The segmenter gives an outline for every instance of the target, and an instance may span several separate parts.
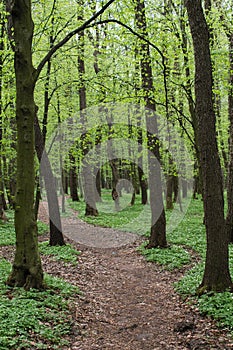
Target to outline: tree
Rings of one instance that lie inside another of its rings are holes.
[[[226,225],[229,237],[230,242],[233,243],[233,37],[232,20],[233,16],[232,12],[228,12],[228,9],[224,8],[222,1],[216,1],[219,14],[219,18],[223,27],[226,36],[228,41],[229,63],[229,83],[227,87],[228,93],[228,108],[229,130],[229,159],[228,163],[227,186],[227,201],[228,207],[227,205]],[[227,8],[230,4],[226,4]]]
[[[16,81],[16,110],[17,132],[17,183],[15,213],[16,249],[14,260],[11,273],[7,280],[7,284],[11,286],[24,286],[26,289],[43,287],[43,272],[38,248],[37,233],[37,227],[34,214],[34,195],[35,183],[34,160],[35,135],[34,134],[34,122],[36,115],[36,107],[34,99],[34,93],[35,85],[44,66],[56,51],[60,48],[76,34],[81,31],[107,8],[114,0],[111,0],[79,28],[71,32],[62,40],[49,51],[36,69],[32,65],[32,43],[34,26],[31,14],[31,0],[20,0],[13,3],[10,9],[14,32],[14,61]]]
[[[195,80],[196,116],[198,123],[198,145],[203,184],[203,196],[207,242],[207,247],[204,276],[201,284],[199,287],[199,293],[212,290],[215,291],[223,291],[232,286],[228,263],[228,236],[225,223],[224,214],[223,186],[221,169],[216,137],[216,118],[213,103],[213,92],[212,94],[213,83],[208,28],[202,7],[201,0],[186,0],[186,5],[193,42],[195,61]]]
[[[19,0],[13,4],[11,10],[14,32],[15,49],[14,58],[16,81],[16,110],[17,132],[17,185],[15,206],[16,251],[11,273],[6,283],[11,286],[23,287],[26,289],[43,287],[43,274],[41,262],[38,249],[37,232],[37,228],[34,215],[34,184],[35,180],[34,165],[34,120],[36,112],[36,107],[34,99],[34,93],[35,81],[33,76],[35,71],[32,62],[32,49],[33,23],[31,15],[31,0]]]
[[[2,130],[3,126],[2,119],[2,96],[3,68],[3,58],[1,54],[0,56],[0,154],[2,155],[2,145],[3,135]],[[6,203],[4,193],[3,173],[2,166],[3,162],[2,160],[2,156],[0,158],[0,216],[1,218],[4,209],[6,209]],[[1,26],[0,37],[0,51],[3,52],[4,48],[4,15],[0,13],[0,22]]]
[[[78,59],[78,67],[80,84],[79,91],[79,101],[80,115],[80,119],[83,129],[83,133],[82,137],[84,148],[83,146],[83,151],[84,159],[86,155],[91,147],[91,143],[89,139],[88,134],[86,131],[87,116],[86,116],[85,112],[87,105],[86,92],[86,88],[84,80],[85,70],[85,64],[84,55],[85,49],[84,36],[84,32],[81,32],[78,37],[78,46],[79,50]],[[98,216],[98,211],[96,207],[95,195],[93,182],[92,175],[90,171],[90,165],[84,160],[83,165],[83,172],[84,176],[83,180],[84,194],[86,203],[85,216]],[[83,13],[80,13],[79,18],[80,20],[83,16]]]
[[[156,117],[153,112],[155,112],[156,108],[155,102],[153,98],[153,84],[152,65],[148,43],[141,41],[139,50],[141,55],[140,64],[142,84],[142,88],[144,95],[145,106],[147,110],[146,113],[146,122],[147,130],[154,130],[155,134],[148,133],[148,148],[150,152],[148,157],[149,169],[150,206],[151,204],[152,222],[151,231],[149,241],[148,248],[157,247],[167,247],[166,236],[166,221],[163,203],[161,177],[161,171],[159,167],[154,165],[153,156],[160,162],[160,155],[158,137],[158,127]],[[135,15],[136,25],[143,35],[147,38],[147,27],[144,1],[136,0]],[[157,217],[158,208],[161,208],[161,212],[158,218]]]
[[[230,124],[229,147],[229,156],[228,177],[227,195],[228,205],[228,209],[226,221],[227,226],[228,234],[230,238],[230,242],[233,243],[233,32],[231,32],[228,37],[229,39],[229,61],[230,65],[229,74],[229,83],[228,106],[228,111]]]
[[[47,153],[45,150],[45,144],[42,132],[41,131],[39,123],[37,116],[35,116],[34,124],[35,140],[35,147],[38,159],[41,164],[41,173],[44,178],[45,188],[47,196],[48,202],[49,219],[50,231],[50,238],[49,245],[54,246],[58,245],[60,246],[65,245],[65,243],[62,232],[61,220],[60,216],[58,200],[57,195],[55,182],[50,163]]]

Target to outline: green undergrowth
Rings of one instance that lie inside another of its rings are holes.
[[[5,222],[7,223],[2,223],[4,222],[0,221],[0,245],[3,246],[10,245],[14,245],[15,243],[15,238],[14,219],[14,214],[13,210],[8,210],[6,213],[6,215],[8,219],[9,220]]]
[[[173,245],[163,249],[159,248],[145,249],[147,242],[145,242],[140,246],[138,250],[145,256],[147,261],[154,262],[156,262],[164,266],[167,270],[172,270],[176,268],[180,268],[184,265],[190,263],[191,259],[189,253],[183,248],[179,246]]]
[[[114,202],[111,196],[111,191],[102,190],[102,202],[97,203],[97,207],[99,215],[95,217],[89,216],[85,216],[85,204],[83,200],[78,202],[73,202],[69,199],[68,202],[71,208],[79,212],[79,218],[84,221],[96,226],[107,227],[118,229],[124,231],[136,233],[141,235],[145,234],[145,226],[148,230],[150,223],[150,205],[141,205],[139,196],[137,196],[134,206],[130,206],[131,194],[123,193],[122,197],[120,197],[120,210],[116,211]]]
[[[49,226],[46,224],[40,221],[37,221],[38,235],[40,236],[44,234],[44,233],[49,231]]]
[[[145,247],[148,242],[142,244],[140,248],[141,253],[145,256],[147,260],[156,262],[163,265],[167,269],[171,270],[175,268],[180,268],[185,265],[189,264],[191,261],[190,250],[193,251],[201,257],[205,256],[206,243],[205,238],[205,229],[203,223],[203,217],[202,202],[199,200],[192,200],[183,219],[179,224],[179,225],[169,232],[167,234],[167,240],[169,244],[168,248],[162,249],[158,248],[146,249]],[[170,211],[166,213],[166,217],[169,217]]]
[[[39,249],[42,254],[51,256],[54,259],[58,261],[62,261],[66,263],[71,263],[75,266],[78,262],[77,259],[80,252],[78,251],[69,244],[67,244],[63,246],[50,246],[48,241],[43,242],[39,243]]]
[[[15,245],[15,237],[14,218],[14,211],[12,210],[8,210],[6,213],[8,220],[6,223],[4,223],[0,221],[0,246]],[[42,235],[46,232],[48,231],[48,225],[45,224],[45,223],[38,221],[37,223],[38,231],[38,235]]]
[[[218,293],[210,292],[197,297],[197,287],[200,285],[204,271],[204,260],[197,264],[185,274],[185,275],[179,282],[175,283],[175,289],[183,298],[196,305],[202,314],[210,317],[217,321],[218,326],[223,327],[227,327],[231,330],[233,335],[233,293],[227,291],[222,293]],[[231,245],[229,249],[230,256],[229,263],[231,276],[233,276],[233,246]]]
[[[45,275],[45,282],[48,288],[43,291],[34,290],[26,291],[20,288],[9,289],[4,283],[10,272],[11,266],[5,259],[0,259],[0,322],[1,326],[0,333],[0,350],[19,349],[60,349],[68,345],[67,339],[72,330],[73,321],[72,312],[72,305],[78,297],[79,293],[78,288],[60,279]]]

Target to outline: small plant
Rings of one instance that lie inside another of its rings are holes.
[[[8,219],[9,220],[4,223],[0,222],[0,244],[1,246],[14,245],[15,243],[15,231],[13,223],[13,211],[7,211],[7,215]]]
[[[218,326],[222,327],[226,326],[230,329],[232,330],[233,328],[233,296],[231,292],[225,292],[223,293],[214,293],[202,295],[198,300],[198,306],[200,311],[204,314],[213,318],[218,321],[217,322]]]
[[[67,263],[77,264],[77,258],[80,253],[80,252],[75,249],[69,244],[67,244],[63,246],[50,246],[48,241],[43,242],[39,243],[39,249],[42,254],[47,255],[51,255],[55,260],[59,261],[63,261]]]
[[[202,276],[203,276],[204,270],[204,263],[202,262],[203,263],[196,264],[193,268],[189,270],[181,280],[175,284],[176,291],[180,293],[184,298],[191,296],[196,296],[196,292],[199,285],[200,285]]]
[[[14,219],[14,211],[12,210],[8,210],[7,213],[7,217],[8,219],[9,220],[4,223],[3,224],[0,220],[0,245],[3,246],[11,245],[15,245],[15,236]],[[38,234],[41,235],[48,231],[48,225],[47,225],[44,223],[39,221],[37,222],[38,230]]]
[[[48,349],[46,348],[60,349],[69,343],[65,339],[72,329],[73,321],[71,309],[72,303],[78,296],[79,292],[78,288],[67,283],[60,279],[45,275],[45,281],[48,287],[43,291],[34,290],[26,291],[21,288],[9,289],[4,283],[11,269],[11,265],[4,259],[0,259],[0,268],[1,272],[0,276],[0,322],[1,326],[0,339],[0,350],[17,349]]]
[[[42,235],[47,232],[49,231],[49,229],[48,225],[43,222],[39,221],[37,221],[38,235]]]
[[[182,267],[183,265],[187,264],[191,261],[189,253],[183,248],[178,246],[171,246],[168,248],[163,249],[159,248],[146,249],[145,247],[148,242],[144,243],[143,243],[139,249],[144,256],[145,256],[147,261],[154,262],[156,262],[164,266],[166,269],[171,270]]]

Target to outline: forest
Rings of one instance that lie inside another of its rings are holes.
[[[233,53],[233,0],[151,0],[59,1],[1,0],[0,5],[0,268],[0,349],[154,349],[233,349],[233,282]]]

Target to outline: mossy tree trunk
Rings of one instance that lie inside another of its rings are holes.
[[[198,144],[203,184],[203,197],[207,243],[207,247],[204,276],[198,291],[200,293],[207,291],[223,291],[233,286],[232,285],[229,269],[228,244],[229,238],[227,232],[224,216],[223,183],[219,156],[216,137],[216,118],[213,103],[213,82],[209,40],[209,33],[207,24],[203,12],[201,0],[187,0],[186,3],[193,42],[195,61],[195,84],[196,106],[196,115],[198,123]]]
[[[35,184],[34,161],[34,121],[36,109],[34,98],[34,69],[32,63],[32,53],[31,49],[33,32],[33,22],[31,16],[31,0],[19,0],[14,2],[11,11],[14,31],[15,49],[15,55],[14,60],[16,80],[16,110],[17,132],[17,182],[15,212],[16,250],[11,273],[8,278],[7,283],[9,286],[25,287],[26,289],[43,287],[43,272],[38,247],[37,232],[37,228],[34,216],[34,188]]]

